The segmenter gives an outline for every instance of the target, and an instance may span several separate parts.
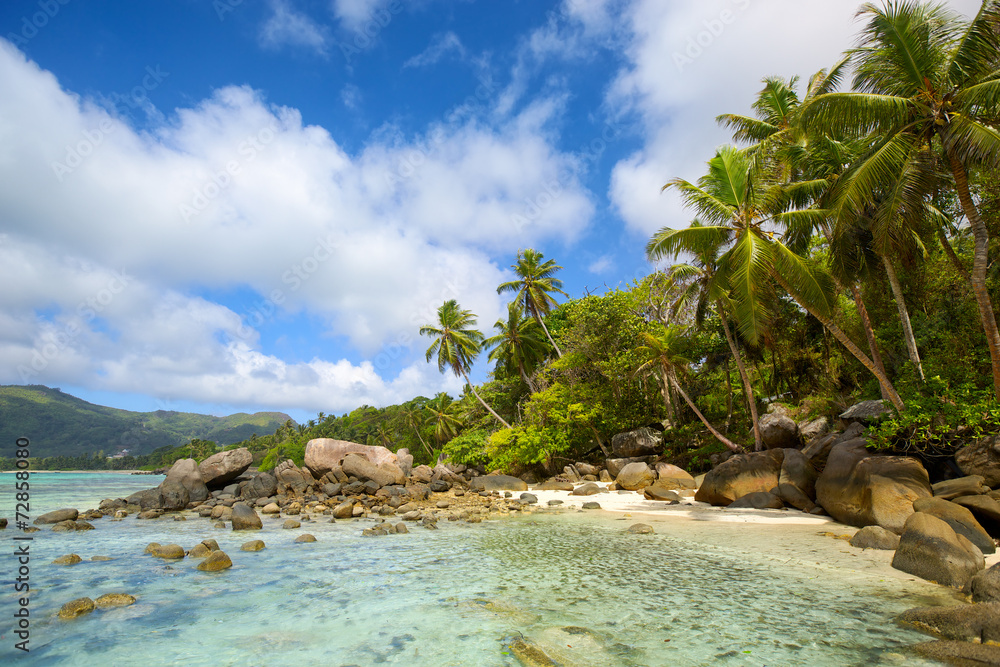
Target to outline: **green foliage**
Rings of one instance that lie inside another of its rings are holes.
[[[486,447],[490,434],[484,430],[465,431],[460,435],[449,440],[442,450],[448,457],[449,461],[472,466],[484,464],[488,462]]]

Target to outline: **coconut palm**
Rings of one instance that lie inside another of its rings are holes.
[[[511,266],[518,278],[517,280],[506,282],[498,286],[497,293],[516,292],[515,302],[520,304],[524,311],[538,322],[559,358],[563,357],[561,351],[549,332],[543,320],[543,316],[549,313],[556,303],[552,296],[553,292],[568,296],[562,289],[562,281],[552,276],[563,267],[556,265],[554,259],[542,262],[543,254],[530,248],[518,252],[516,264]]]
[[[483,344],[483,348],[492,348],[488,359],[497,363],[497,369],[502,369],[511,374],[516,371],[533,394],[537,390],[530,377],[530,372],[543,362],[549,351],[546,341],[541,337],[542,331],[536,320],[526,316],[518,302],[510,302],[508,306],[508,319],[498,319],[493,328],[498,329],[498,334],[485,340]]]
[[[433,427],[435,439],[439,447],[457,435],[458,431],[462,426],[462,421],[459,415],[459,405],[446,392],[441,392],[432,399],[423,404],[423,409],[427,414],[426,423]]]
[[[730,351],[734,358],[739,372],[750,412],[755,443],[755,450],[759,451],[764,447],[760,433],[758,412],[751,382],[728,321],[727,313],[731,306],[724,281],[720,279],[717,269],[719,247],[704,249],[701,255],[688,264],[675,264],[668,271],[668,277],[675,282],[687,281],[688,285],[673,306],[674,313],[680,310],[690,303],[694,301],[696,322],[700,326],[703,322],[710,306],[714,305],[721,322]],[[658,249],[655,236],[647,246],[647,256],[653,261],[664,259]],[[673,411],[668,399],[668,412]],[[692,226],[700,226],[699,222],[695,221]]]
[[[433,337],[434,341],[426,352],[426,359],[429,363],[436,354],[439,371],[444,372],[446,368],[450,368],[456,376],[462,376],[473,394],[492,416],[507,428],[511,428],[509,424],[492,409],[479,395],[468,376],[468,372],[481,349],[484,334],[475,329],[476,318],[470,311],[461,309],[456,300],[452,299],[443,303],[438,310],[438,326],[428,325],[420,328],[420,334]]]
[[[822,179],[785,184],[768,184],[761,175],[758,161],[731,146],[720,148],[709,164],[709,172],[695,184],[677,178],[663,187],[677,189],[685,203],[696,210],[709,224],[678,230],[663,228],[650,241],[646,251],[663,257],[685,251],[698,256],[718,251],[717,271],[728,286],[732,307],[740,332],[746,340],[755,344],[769,324],[766,303],[776,282],[802,307],[815,317],[876,377],[896,409],[903,410],[903,402],[887,377],[832,320],[835,298],[833,281],[829,274],[809,260],[798,255],[782,242],[781,232],[793,236],[812,229],[829,214],[821,209],[795,209],[796,204],[813,200],[826,189],[827,183]]]
[[[425,399],[419,398],[406,403],[401,406],[401,412],[406,424],[415,431],[418,439],[429,456],[433,457],[433,453],[431,449],[423,438],[420,429],[425,407]]]
[[[681,396],[696,415],[713,435],[730,449],[736,452],[742,452],[743,448],[717,431],[698,409],[678,381],[678,375],[683,373],[691,361],[682,354],[685,341],[679,327],[665,326],[654,334],[647,332],[641,334],[644,344],[636,349],[638,353],[647,359],[636,370],[637,374],[654,372],[658,374],[664,387],[663,394],[666,400],[669,393],[669,387],[673,387]]]
[[[974,260],[970,277],[991,357],[995,395],[1000,400],[1000,335],[986,283],[989,234],[971,194],[968,182],[969,168],[1000,164],[1000,133],[994,127],[1000,108],[1000,1],[985,0],[976,16],[968,22],[946,7],[900,0],[887,2],[881,7],[865,3],[858,13],[869,20],[861,33],[858,47],[849,52],[855,69],[853,92],[821,94],[804,109],[804,121],[819,130],[839,135],[872,137],[871,146],[855,166],[844,185],[843,205],[859,212],[902,173],[917,173],[913,165],[942,158],[974,236]],[[916,201],[927,197],[937,185],[926,179],[915,179],[906,187],[892,188],[892,196],[899,206],[916,212]]]

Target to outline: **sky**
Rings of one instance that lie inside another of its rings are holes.
[[[139,411],[182,410],[214,414],[278,409],[303,422],[319,413],[342,414],[362,405],[384,406],[443,391],[459,395],[463,381],[424,361],[429,340],[417,334],[448,298],[477,314],[478,328],[489,337],[509,298],[495,288],[508,279],[519,248],[534,248],[564,267],[558,274],[571,299],[628,285],[655,269],[645,261],[643,246],[658,228],[686,226],[692,217],[662,185],[674,177],[697,180],[715,149],[730,138],[713,120],[721,113],[747,113],[764,76],[807,77],[837,60],[857,36],[856,0],[185,0],[160,1],[6,0],[0,9],[0,384],[46,384],[99,404]],[[485,353],[471,374],[478,383],[488,378]],[[952,9],[969,16],[979,3],[953,0]]]

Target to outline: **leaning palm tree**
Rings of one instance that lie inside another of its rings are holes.
[[[431,449],[423,438],[420,430],[426,399],[420,398],[412,400],[401,407],[401,413],[407,425],[414,430],[419,441],[429,456],[433,457],[433,453]]]
[[[665,326],[654,335],[648,332],[642,332],[643,345],[637,348],[637,352],[646,359],[636,370],[637,374],[656,372],[660,376],[663,387],[663,395],[668,406],[672,410],[668,397],[670,387],[677,391],[710,432],[721,442],[734,452],[742,452],[743,448],[718,432],[699,410],[679,383],[678,377],[692,362],[681,353],[685,343],[682,333],[677,326]]]
[[[728,345],[736,363],[748,404],[755,443],[755,450],[759,451],[764,448],[760,432],[758,412],[750,378],[730,327],[727,315],[732,306],[727,292],[727,287],[718,274],[718,261],[719,247],[706,249],[690,263],[673,265],[668,272],[668,277],[676,282],[687,281],[688,286],[673,305],[673,312],[681,310],[689,303],[694,302],[696,323],[702,326],[710,305],[714,305],[721,322]],[[647,255],[652,262],[664,259],[659,251],[658,236],[654,236],[647,246]],[[696,219],[691,226],[701,226]],[[672,406],[668,405],[668,413]],[[674,259],[678,258],[675,252]]]
[[[526,316],[518,302],[510,302],[508,306],[508,319],[498,319],[493,327],[500,333],[485,340],[483,344],[484,348],[492,348],[488,359],[497,363],[497,369],[503,369],[509,374],[517,371],[531,393],[535,393],[537,389],[531,379],[530,372],[544,361],[549,351],[547,343],[541,336],[542,331],[537,321]]]
[[[506,428],[510,428],[509,424],[492,409],[479,395],[468,376],[468,372],[481,349],[483,334],[475,329],[476,318],[470,311],[461,309],[456,300],[452,299],[443,303],[438,310],[438,326],[428,325],[420,328],[420,334],[433,337],[434,341],[426,352],[426,359],[429,363],[436,354],[439,371],[443,373],[449,367],[456,376],[462,377],[473,394],[486,409],[492,415]]]
[[[903,410],[903,402],[886,375],[833,321],[835,298],[832,278],[816,264],[794,252],[782,242],[782,233],[794,236],[814,227],[827,217],[828,212],[821,209],[796,209],[795,204],[814,200],[828,186],[825,179],[783,184],[770,184],[762,177],[757,161],[732,146],[720,148],[709,164],[709,171],[696,185],[677,178],[663,187],[678,190],[684,202],[698,212],[709,224],[678,230],[663,228],[653,238],[646,250],[662,257],[684,251],[697,255],[719,251],[718,272],[729,288],[733,311],[741,334],[751,343],[758,341],[770,323],[766,306],[775,282],[802,307],[815,317],[874,375],[897,410]]]
[[[818,130],[844,136],[870,136],[872,145],[856,165],[844,187],[843,205],[860,212],[885,187],[932,154],[946,165],[974,238],[974,257],[970,280],[990,352],[995,395],[1000,400],[1000,334],[986,284],[989,234],[967,184],[969,168],[1000,165],[1000,132],[994,127],[1000,110],[1000,0],[985,0],[976,16],[967,22],[945,6],[895,0],[878,7],[868,2],[859,11],[859,16],[868,18],[857,47],[850,52],[855,70],[853,92],[821,94],[804,109],[804,120]],[[913,211],[920,210],[914,201],[928,197],[936,184],[918,181],[892,191],[899,204]]]
[[[498,286],[497,293],[516,292],[515,302],[520,304],[524,311],[538,322],[559,358],[563,357],[561,351],[549,332],[541,316],[548,314],[556,304],[551,294],[555,292],[568,296],[562,289],[562,281],[552,276],[563,267],[556,265],[554,259],[542,262],[543,254],[531,248],[518,252],[517,263],[511,266],[518,278],[517,280],[506,282]]]

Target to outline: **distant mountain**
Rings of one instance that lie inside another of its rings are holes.
[[[133,455],[145,454],[164,446],[177,446],[195,438],[214,441],[223,446],[249,438],[254,434],[269,435],[291,418],[287,414],[276,412],[240,413],[222,417],[174,411],[134,412],[92,404],[54,388],[37,385],[0,385],[0,441],[7,452],[11,451],[17,437],[30,438],[32,456],[74,456],[102,451],[109,456],[124,450]]]

